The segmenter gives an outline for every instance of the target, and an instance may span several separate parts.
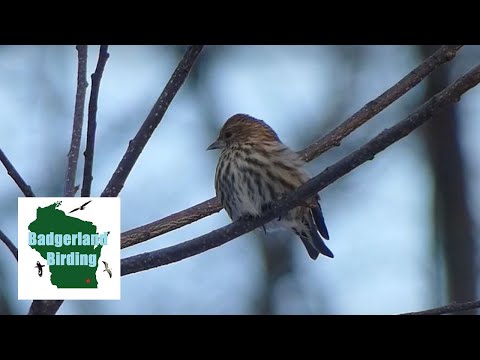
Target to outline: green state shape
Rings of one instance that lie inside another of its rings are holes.
[[[96,254],[96,263],[94,268],[87,265],[74,265],[70,266],[66,265],[50,265],[51,278],[50,279],[51,283],[59,288],[97,288],[98,284],[96,276],[102,245],[98,244],[94,249],[94,246],[75,245],[56,247],[53,245],[30,245],[30,247],[38,252],[47,261],[47,252],[59,252],[62,254],[69,254],[72,252],[78,252],[81,254]],[[29,224],[28,229],[37,234],[44,234],[45,236],[51,232],[55,234],[75,234],[79,232],[83,234],[97,234],[97,227],[91,222],[68,216],[62,210],[58,210],[59,202],[56,202],[44,208],[37,208],[37,215],[35,220]]]

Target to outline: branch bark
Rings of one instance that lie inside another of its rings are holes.
[[[84,109],[85,105],[86,89],[88,86],[86,75],[87,69],[87,61],[88,45],[77,45],[76,47],[78,54],[77,90],[76,95],[72,133],[70,149],[68,153],[68,159],[64,192],[64,197],[69,197],[74,196],[78,188],[75,184],[75,180],[79,154],[83,122]]]
[[[161,121],[173,99],[187,77],[202,49],[204,45],[190,45],[161,94],[144,122],[134,138],[129,143],[127,150],[109,182],[101,195],[103,197],[114,197],[118,195],[122,189],[128,176],[144,148],[154,131]]]
[[[35,196],[31,188],[23,179],[9,160],[3,151],[0,148],[0,160],[3,164],[7,171],[8,175],[10,175],[19,188],[26,197],[35,197]]]
[[[399,314],[400,315],[439,315],[457,312],[469,310],[476,309],[480,308],[480,300],[468,302],[461,303],[457,303],[453,302],[452,304],[440,307],[422,311],[405,313]]]
[[[392,87],[370,102],[333,130],[298,153],[307,161],[310,161],[331,148],[339,145],[343,139],[359,127],[379,113],[419,83],[427,76],[443,64],[453,59],[462,45],[445,45],[429,57]],[[220,211],[222,207],[217,198],[214,197],[195,206],[133,229],[127,231],[122,234],[121,248],[129,247],[174,230],[199,220]]]
[[[91,75],[92,84],[91,92],[89,101],[87,134],[86,149],[84,153],[85,159],[83,179],[83,184],[81,194],[82,197],[89,197],[91,192],[91,186],[93,178],[92,174],[93,172],[93,163],[96,127],[96,120],[98,100],[100,84],[105,66],[109,56],[108,49],[108,45],[101,45],[100,47],[98,60],[95,72]]]
[[[451,85],[425,102],[420,108],[398,124],[382,132],[362,147],[331,166],[282,199],[274,203],[271,210],[263,216],[248,221],[240,220],[201,236],[179,244],[154,251],[141,254],[122,259],[122,276],[169,264],[201,253],[221,245],[257,228],[274,219],[284,215],[291,209],[299,205],[306,199],[324,188],[368,160],[372,160],[374,156],[389,146],[403,138],[449,105],[460,100],[461,96],[480,82],[480,64],[460,78]]]
[[[1,239],[12,253],[17,261],[18,261],[18,251],[16,247],[13,243],[1,229],[0,232],[0,241]]]

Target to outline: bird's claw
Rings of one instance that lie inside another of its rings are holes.
[[[255,217],[254,215],[250,214],[243,214],[240,218],[240,220],[245,221],[249,221],[254,219]]]

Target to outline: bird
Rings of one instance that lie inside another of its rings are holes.
[[[41,265],[40,261],[38,261],[37,260],[36,265],[37,266],[33,267],[38,269],[38,276],[41,277],[42,277],[43,273],[43,267],[46,265]]]
[[[69,212],[70,213],[72,213],[79,210],[84,210],[86,206],[87,205],[93,200],[90,200],[88,201],[79,207],[76,208]]]
[[[258,217],[268,210],[273,201],[297,188],[310,179],[310,175],[304,168],[305,163],[299,155],[282,142],[276,132],[264,121],[247,114],[234,114],[224,123],[216,140],[206,150],[217,149],[221,150],[215,173],[215,190],[218,198],[232,221],[242,218]],[[273,220],[263,227],[264,231],[283,229],[291,231],[299,237],[311,259],[316,260],[320,253],[332,259],[334,255],[324,242],[330,238],[325,222],[318,193],[301,205],[291,210],[284,216]]]
[[[111,279],[112,276],[112,272],[110,267],[109,267],[107,262],[103,261],[102,262],[104,263],[105,269],[103,271],[105,272],[106,270],[109,275]]]

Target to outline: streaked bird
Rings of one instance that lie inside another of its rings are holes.
[[[217,165],[215,179],[215,188],[217,196],[231,219],[248,218],[254,216],[259,216],[268,209],[272,201],[297,188],[307,181],[310,177],[303,166],[304,162],[299,155],[283,144],[274,130],[263,121],[245,114],[236,114],[227,120],[220,131],[218,138],[206,150],[221,149],[220,157]],[[286,216],[276,219],[264,226],[268,231],[280,228],[291,230],[300,238],[310,257],[315,261],[320,253],[331,258],[335,257],[323,240],[329,240],[329,236],[317,193],[312,198],[308,199],[305,204],[291,210]]]
[[[112,272],[110,267],[109,267],[107,262],[103,261],[102,261],[104,264],[105,268],[103,271],[104,273],[106,270],[109,275],[111,279],[112,276]]]
[[[69,212],[70,213],[72,213],[79,210],[84,210],[86,206],[87,205],[93,200],[90,200],[88,201],[80,206],[81,207],[76,208]]]

